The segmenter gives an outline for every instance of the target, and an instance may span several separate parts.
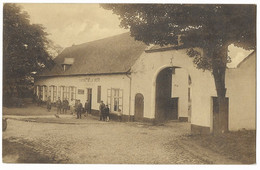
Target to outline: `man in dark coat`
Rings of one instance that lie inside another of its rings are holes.
[[[62,107],[63,109],[63,114],[66,114],[67,112],[67,111],[69,104],[68,100],[65,98],[63,101]]]
[[[47,109],[49,113],[51,109],[51,102],[50,95],[47,100]]]
[[[81,105],[80,100],[78,100],[77,109],[76,108],[77,112],[77,119],[81,119],[81,116],[83,108],[82,103]]]
[[[105,112],[104,114],[105,110],[105,105],[102,100],[99,107],[99,111],[100,121],[103,121],[101,120],[106,121],[104,120],[104,116]]]
[[[62,113],[61,112],[62,104],[59,96],[57,102],[56,100],[57,113],[58,114]]]
[[[87,100],[86,99],[85,105],[84,109],[85,108],[86,115],[90,114],[90,102]]]

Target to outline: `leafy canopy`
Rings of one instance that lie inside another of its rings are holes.
[[[3,13],[3,75],[4,86],[5,90],[11,92],[14,88],[18,89],[22,86],[25,86],[33,80],[30,77],[32,72],[36,72],[40,71],[45,68],[52,66],[53,62],[48,52],[49,45],[49,41],[47,38],[48,34],[44,31],[44,27],[42,25],[34,24],[30,24],[29,15],[26,13],[21,11],[20,7],[15,4],[10,4],[6,3],[8,4],[4,4]]]
[[[193,57],[198,56],[199,52],[193,49],[197,47],[203,49],[205,54],[201,57],[194,60],[198,67],[204,69],[212,69],[213,63],[216,65],[220,59],[220,63],[225,65],[228,61],[228,58],[220,54],[223,50],[227,50],[227,46],[233,43],[246,49],[255,49],[256,23],[256,5],[206,5],[156,4],[101,4],[103,8],[111,10],[120,17],[122,27],[126,28],[130,28],[131,35],[137,40],[143,41],[148,44],[169,45],[178,45],[178,36],[180,36],[181,42],[181,48],[188,48],[188,55]]]

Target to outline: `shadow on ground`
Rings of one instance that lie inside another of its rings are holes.
[[[208,135],[200,136],[201,135],[193,136],[187,136],[182,139],[185,142],[192,143],[193,145],[197,145],[203,148],[208,149],[214,152],[224,156],[228,158],[229,159],[238,161],[242,163],[243,164],[255,164],[256,162],[256,131],[252,130],[241,130],[243,131],[230,132],[226,133],[216,136],[212,135]]]
[[[26,146],[24,142],[23,144],[16,142],[12,142],[8,140],[4,139],[2,141],[2,146],[5,146],[3,147],[2,148],[2,154],[3,162],[6,163],[56,163],[58,162],[54,160],[35,151],[30,147]]]

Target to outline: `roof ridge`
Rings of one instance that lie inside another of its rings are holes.
[[[114,38],[120,36],[122,36],[124,34],[130,34],[129,30],[128,32],[123,33],[114,35],[99,39],[91,41],[90,41],[83,43],[75,45],[70,46],[65,48],[66,49],[67,48],[79,46],[84,45],[91,43],[92,43],[105,40],[105,39]]]
[[[254,49],[251,53],[240,62],[238,64],[236,68],[239,68],[249,57],[253,55],[253,53],[257,52],[255,51]]]
[[[56,67],[49,71],[42,74],[43,75],[51,75],[55,74],[60,75],[70,74],[68,75],[77,74],[85,74],[96,73],[94,74],[102,73],[123,72],[127,72],[132,66],[144,51],[146,49],[147,45],[140,41],[136,41],[133,37],[130,36],[130,32],[126,32],[120,34],[97,40],[70,47],[65,48],[54,60]],[[64,63],[65,58],[75,58],[75,61],[69,69],[63,72],[58,66]]]

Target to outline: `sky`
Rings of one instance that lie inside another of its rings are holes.
[[[35,4],[29,3],[20,4],[23,10],[27,12],[30,16],[31,23],[38,24],[42,24],[46,28],[46,32],[50,33],[49,37],[54,43],[59,45],[64,48],[75,45],[115,35],[129,31],[120,27],[119,28],[120,21],[117,15],[113,14],[111,10],[106,10],[100,7],[99,4],[72,4],[58,3],[54,4],[42,3]],[[235,68],[245,57],[249,55],[252,51],[246,51],[233,45],[229,45],[229,55],[233,61],[227,65],[230,68]]]
[[[26,12],[30,15],[31,23],[38,24],[42,24],[46,28],[46,32],[50,33],[49,38],[64,48],[69,46],[83,43],[115,35],[129,31],[119,27],[120,22],[117,15],[112,14],[112,11],[103,9],[97,4],[36,4],[28,3],[26,4],[20,4]]]

